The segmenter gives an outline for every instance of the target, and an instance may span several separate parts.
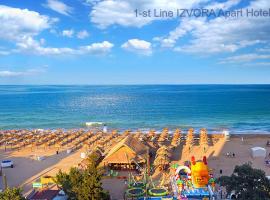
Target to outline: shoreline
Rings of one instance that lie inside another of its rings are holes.
[[[60,131],[64,132],[75,131],[103,131],[103,127],[99,126],[88,127],[66,128],[26,128],[6,129],[1,129],[0,127],[0,135],[1,133],[12,132],[41,132],[51,132],[51,133]],[[169,134],[173,134],[176,129],[180,129],[183,133],[184,134],[186,134],[190,128],[194,128],[195,133],[194,131],[195,136],[201,134],[199,133],[201,129],[205,128],[206,127],[196,128],[192,127],[182,129],[181,127],[173,128],[164,127],[160,129],[150,128],[137,128],[132,129],[126,128],[107,128],[107,132],[115,131],[116,130],[119,132],[124,132],[128,130],[129,131],[134,133],[139,132],[146,134],[150,131],[154,131],[158,134],[162,133],[162,132],[164,128],[169,129]],[[270,131],[262,131],[256,130],[253,131],[249,130],[233,131],[233,129],[221,129],[218,132],[215,128],[213,132],[211,129],[207,129],[209,135],[215,135],[224,134],[224,131],[228,131],[230,136],[249,136],[253,135],[260,136],[265,136],[270,135]]]

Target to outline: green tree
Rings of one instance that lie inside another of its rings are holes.
[[[65,193],[69,196],[69,199],[76,199],[76,189],[79,184],[78,182],[77,184],[75,180],[79,180],[81,176],[76,173],[78,172],[74,172],[79,170],[76,168],[71,168],[69,173],[62,172],[61,170],[59,171],[54,180],[56,184],[62,188]],[[76,177],[77,176],[79,177]]]
[[[65,193],[69,196],[70,199],[83,200],[105,200],[109,199],[109,195],[103,190],[101,181],[102,177],[102,171],[98,168],[96,163],[97,160],[96,155],[93,155],[89,156],[86,168],[83,170],[81,170],[77,168],[71,168],[71,169],[69,173],[65,173],[61,171],[56,175],[55,180],[56,184],[63,189]]]
[[[12,188],[8,188],[3,192],[1,193],[0,191],[0,200],[25,200],[25,199],[22,195],[22,190],[19,188],[15,188],[16,187]]]
[[[253,200],[270,200],[270,182],[268,178],[266,177],[265,172],[259,169],[255,169],[249,164],[245,164],[240,166],[236,166],[232,175],[230,176],[221,176],[217,181],[221,186],[225,186],[228,193],[231,193],[233,190],[238,195],[238,199]]]
[[[88,159],[87,166],[84,172],[83,173],[83,179],[81,187],[78,194],[78,200],[91,200],[102,199],[106,199],[106,196],[103,190],[101,180],[102,176],[102,172],[101,170],[97,168],[96,161],[97,160],[96,155],[94,155],[92,154]]]

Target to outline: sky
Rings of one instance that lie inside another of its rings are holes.
[[[0,0],[0,84],[141,84],[270,84],[270,0],[191,0],[185,1],[179,0],[39,0]],[[186,15],[181,17],[176,15],[177,9],[190,11],[201,8],[216,11],[232,11],[243,10],[243,16],[190,16]],[[261,9],[265,11],[265,16],[245,16],[246,9],[257,11]],[[169,17],[153,16],[154,10],[171,12],[175,15]],[[141,13],[151,11],[148,16],[136,15],[135,10]]]

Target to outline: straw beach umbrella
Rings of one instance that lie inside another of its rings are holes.
[[[131,133],[131,131],[129,130],[125,130],[123,133],[124,138],[125,137],[130,135]]]
[[[168,139],[168,135],[169,131],[168,128],[164,128],[161,133],[158,141],[163,142]]]
[[[166,157],[170,158],[172,155],[172,154],[169,150],[165,149],[162,150],[157,153],[159,154],[156,154],[156,157],[162,156],[160,157]]]
[[[156,134],[155,130],[150,130],[147,136],[151,141],[156,135]]]
[[[200,135],[200,148],[201,146],[204,150],[205,153],[208,146],[208,138],[207,131],[204,127],[202,130],[201,128]]]
[[[176,129],[172,139],[171,144],[173,147],[176,147],[180,144],[181,140],[181,130],[180,129]]]
[[[169,147],[168,147],[164,145],[160,147],[156,152],[156,154],[160,154],[158,153],[165,151],[169,152]]]
[[[194,129],[192,128],[191,127],[188,131],[188,133],[186,139],[186,145],[189,149],[190,151],[191,149],[191,148],[194,144]]]
[[[178,139],[182,138],[181,137],[181,130],[180,129],[176,129],[174,133],[173,138]]]
[[[138,130],[134,135],[133,137],[136,139],[140,138],[141,134],[142,135],[141,131]]]
[[[158,141],[159,145],[161,145],[165,142],[166,138],[162,135],[160,135],[160,138],[159,136]]]
[[[156,167],[158,165],[167,165],[170,161],[170,157],[171,159],[172,153],[169,151],[172,150],[168,147],[166,146],[162,146],[157,150],[154,163],[156,163]],[[162,161],[162,163],[159,162]]]
[[[169,166],[170,162],[170,161],[169,157],[165,156],[166,157],[162,156],[159,156],[155,158],[154,163],[153,163],[155,167],[159,168],[160,170],[164,170],[165,168],[165,167]]]

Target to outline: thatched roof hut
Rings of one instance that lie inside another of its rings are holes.
[[[135,162],[141,164],[147,163],[146,162],[148,151],[148,147],[141,143],[138,139],[134,139],[134,138],[131,134],[123,139],[112,148],[105,157],[102,161],[103,165],[112,165],[116,164],[125,165],[129,165],[133,163],[131,162]]]

